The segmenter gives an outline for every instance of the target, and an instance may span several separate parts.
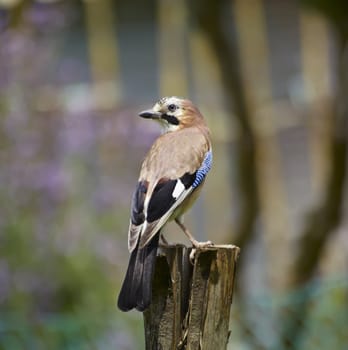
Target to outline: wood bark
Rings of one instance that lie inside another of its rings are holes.
[[[193,263],[190,260],[191,249],[181,245],[175,245],[163,249],[163,252],[157,259],[153,285],[153,298],[149,309],[144,312],[146,350],[174,349],[201,350],[207,349],[221,350],[226,349],[229,336],[229,321],[235,275],[236,263],[239,253],[239,248],[232,245],[215,246],[207,248],[197,249]]]

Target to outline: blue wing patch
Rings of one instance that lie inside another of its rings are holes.
[[[211,168],[212,164],[212,152],[213,151],[209,150],[206,155],[200,168],[197,170],[195,179],[192,185],[192,188],[195,188],[199,186],[202,182],[207,174]]]

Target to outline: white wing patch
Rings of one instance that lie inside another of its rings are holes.
[[[177,199],[182,193],[185,189],[185,187],[183,183],[182,183],[180,179],[178,179],[176,185],[172,194],[173,198]]]

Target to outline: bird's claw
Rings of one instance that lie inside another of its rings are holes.
[[[203,248],[212,247],[214,245],[212,241],[200,242],[197,241],[193,243],[194,248]]]
[[[193,266],[197,249],[204,248],[206,248],[214,246],[213,242],[212,241],[208,241],[204,242],[195,241],[191,243],[193,246],[189,256],[190,261]]]

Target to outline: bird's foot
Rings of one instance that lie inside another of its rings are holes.
[[[191,263],[194,264],[195,257],[197,249],[206,248],[214,246],[213,242],[212,241],[200,242],[196,240],[191,240],[191,242],[193,246],[192,250],[191,250],[189,258]]]
[[[214,246],[213,242],[211,241],[200,242],[196,240],[194,240],[190,243],[192,243],[193,247],[197,249],[198,248],[205,248]]]

